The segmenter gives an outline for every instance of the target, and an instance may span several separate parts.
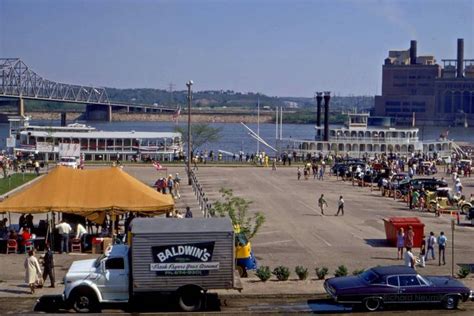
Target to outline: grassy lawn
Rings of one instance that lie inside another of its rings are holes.
[[[23,174],[14,174],[9,178],[4,178],[0,179],[0,194],[3,194],[25,183],[30,181],[36,177],[37,176],[33,173],[27,173]]]

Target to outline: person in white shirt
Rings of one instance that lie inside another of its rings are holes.
[[[415,268],[415,262],[416,264],[415,257],[412,252],[410,247],[406,247],[406,253],[405,251],[404,259],[405,265],[410,267]]]
[[[76,229],[76,234],[75,238],[77,239],[81,239],[81,242],[85,249],[87,245],[86,240],[87,231],[83,225],[79,223],[78,222]]]
[[[338,216],[340,211],[342,212],[342,217],[344,214],[344,200],[342,195],[341,195],[338,202],[338,208],[337,212],[335,216]]]
[[[60,224],[56,225],[56,228],[61,236],[61,249],[60,253],[64,252],[69,253],[69,234],[71,233],[72,229],[70,225],[63,220],[62,220]]]

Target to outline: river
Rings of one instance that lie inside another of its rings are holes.
[[[238,123],[211,123],[210,126],[222,128],[220,141],[205,145],[198,150],[222,150],[230,152],[237,153],[241,150],[245,152],[256,152],[257,148],[257,141],[250,136],[244,126]],[[89,122],[80,122],[94,127],[99,130],[110,131],[131,131],[129,130],[142,131],[169,132],[174,130],[176,124],[172,122],[99,122],[91,121]],[[282,133],[284,138],[308,139],[314,139],[315,132],[314,125],[310,124],[284,124]],[[473,128],[455,127],[457,128],[449,128],[449,138],[456,141],[467,142],[474,142]],[[260,135],[266,142],[275,147],[275,124],[263,123],[260,126]],[[420,132],[422,140],[436,140],[442,132],[446,131],[446,127],[420,127]],[[5,139],[8,135],[9,124],[0,124],[0,148],[5,148],[6,143]],[[30,125],[59,125],[60,121],[32,121]],[[252,130],[257,131],[257,124],[247,124]],[[186,127],[186,123],[180,122],[177,126]],[[261,144],[259,149],[270,151]]]

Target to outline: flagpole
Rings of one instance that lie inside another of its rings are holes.
[[[260,108],[260,104],[259,97],[258,95],[257,110],[257,133],[258,137],[260,137],[259,132],[259,122]],[[257,140],[257,156],[259,153],[259,143]]]

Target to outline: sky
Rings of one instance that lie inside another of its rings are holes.
[[[41,77],[58,82],[119,88],[147,88],[168,89],[171,82],[176,90],[186,90],[185,82],[194,80],[193,90],[232,90],[242,92],[256,92],[274,96],[312,97],[315,91],[331,91],[337,95],[380,95],[383,60],[391,49],[409,49],[410,39],[418,40],[418,55],[434,55],[437,60],[456,57],[456,38],[465,38],[465,58],[474,59],[474,0],[409,0],[405,1],[363,0],[232,0],[155,0],[0,0],[0,57],[19,57]]]

